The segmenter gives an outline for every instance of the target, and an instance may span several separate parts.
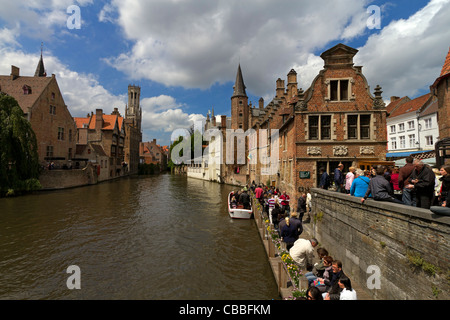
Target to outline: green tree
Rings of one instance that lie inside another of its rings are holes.
[[[25,119],[24,114],[17,101],[13,98],[4,94],[0,94],[0,195],[8,194],[12,194],[16,191],[20,192],[25,191],[32,191],[40,188],[39,177],[39,163],[37,149],[37,142],[35,134],[31,127],[30,123]]]

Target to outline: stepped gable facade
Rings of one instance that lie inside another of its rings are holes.
[[[232,128],[253,129],[257,132],[257,148],[254,142],[247,151],[246,159],[254,152],[258,155],[263,152],[273,156],[275,145],[278,149],[278,165],[275,173],[259,162],[255,164],[246,163],[240,173],[246,177],[237,180],[275,185],[295,197],[312,187],[318,186],[320,167],[324,167],[331,175],[339,163],[343,163],[346,171],[351,166],[356,166],[359,161],[385,161],[387,137],[386,126],[387,110],[382,98],[382,90],[380,86],[375,87],[373,95],[360,66],[354,66],[353,58],[359,51],[343,44],[339,44],[321,54],[325,66],[315,78],[309,88],[305,92],[298,84],[296,70],[291,70],[287,75],[287,86],[282,78],[277,79],[275,97],[264,108],[264,99],[260,99],[258,107],[249,106],[243,83],[242,71],[239,66],[232,102]],[[279,129],[278,139],[269,135],[260,138],[258,129]],[[272,159],[271,165],[277,160]]]

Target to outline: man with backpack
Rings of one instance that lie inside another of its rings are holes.
[[[330,178],[328,174],[325,169],[323,167],[319,169],[320,180],[319,187],[320,188],[327,190],[330,186],[331,182],[330,183]]]

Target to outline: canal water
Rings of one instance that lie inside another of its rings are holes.
[[[126,178],[96,185],[59,191],[47,192],[21,197],[0,199],[0,299],[131,299],[174,300],[186,299],[199,300],[240,300],[244,299],[267,300],[278,298],[277,287],[262,243],[253,220],[231,220],[226,209],[226,198],[233,187],[174,175],[165,174],[158,176]],[[81,289],[68,290],[67,281],[76,275],[66,272],[71,265],[79,266]]]

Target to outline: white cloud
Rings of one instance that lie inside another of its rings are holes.
[[[99,21],[102,22],[108,22],[112,23],[116,22],[116,18],[113,17],[114,14],[116,10],[115,11],[115,7],[108,3],[104,5],[98,16]]]
[[[67,19],[71,15],[67,13],[67,8],[72,5],[76,5],[83,7],[93,4],[93,0],[54,0],[50,1],[46,0],[15,1],[7,0],[0,0],[0,19],[10,28],[13,26],[20,26],[20,34],[32,38],[47,40],[57,32],[64,32],[67,28]]]
[[[392,96],[408,96],[412,97],[418,94],[421,89],[427,90],[439,75],[449,48],[450,38],[450,30],[448,20],[450,13],[450,0],[432,0],[424,8],[408,18],[392,22],[377,34],[372,35],[360,50],[355,59],[357,64],[364,66],[363,71],[373,89],[379,83],[383,88],[383,95],[386,99]]]
[[[316,1],[228,0],[209,1],[205,0],[170,1],[162,0],[147,1],[129,0],[113,0],[112,5],[117,9],[118,21],[128,39],[134,42],[132,50],[107,60],[114,67],[135,79],[148,79],[170,86],[181,86],[187,88],[208,88],[216,83],[221,84],[234,79],[238,63],[245,69],[245,79],[247,87],[256,95],[263,95],[274,91],[275,79],[285,76],[294,65],[298,64],[302,57],[336,39],[354,37],[362,33],[363,28],[361,24],[362,18],[366,13],[366,5],[369,1],[349,0],[330,1],[320,0]]]
[[[102,86],[96,79],[95,75],[81,73],[71,70],[58,59],[47,52],[44,52],[44,62],[46,70],[55,70],[56,78],[66,104],[73,117],[82,117],[91,112],[95,112],[95,109],[102,109],[107,114],[111,113],[116,106],[124,116],[127,99],[126,87],[123,95],[114,95]],[[154,131],[171,132],[179,128],[188,128],[196,121],[202,121],[205,117],[199,114],[188,114],[181,109],[186,106],[176,101],[173,97],[165,95],[161,95],[156,97],[142,98],[141,102],[141,106],[143,110],[143,117],[142,126],[145,131]],[[11,64],[20,67],[20,74],[24,76],[33,76],[39,59],[39,55],[28,54],[21,51],[14,51],[0,46],[0,55],[2,58],[0,61],[0,74],[9,74],[11,70]]]
[[[183,105],[177,102],[176,99],[170,96],[164,95],[160,95],[160,96],[148,98],[145,98],[141,100],[141,106],[144,111],[153,112],[171,109],[183,108]]]
[[[148,130],[157,131],[172,132],[177,129],[187,129],[193,125],[197,121],[202,121],[206,118],[200,114],[186,114],[183,110],[179,109],[170,109],[159,113],[143,111],[143,128]]]
[[[97,108],[102,108],[106,112],[111,112],[117,106],[121,112],[124,112],[126,101],[126,94],[118,96],[111,93],[107,90],[96,80],[95,75],[79,73],[71,70],[57,58],[44,51],[44,63],[46,70],[55,73],[57,80],[65,102],[73,116],[84,116]],[[33,76],[39,59],[39,55],[28,54],[18,50],[13,50],[0,47],[0,55],[2,58],[0,61],[0,74],[10,74],[12,64],[20,68],[20,74],[24,76]]]

